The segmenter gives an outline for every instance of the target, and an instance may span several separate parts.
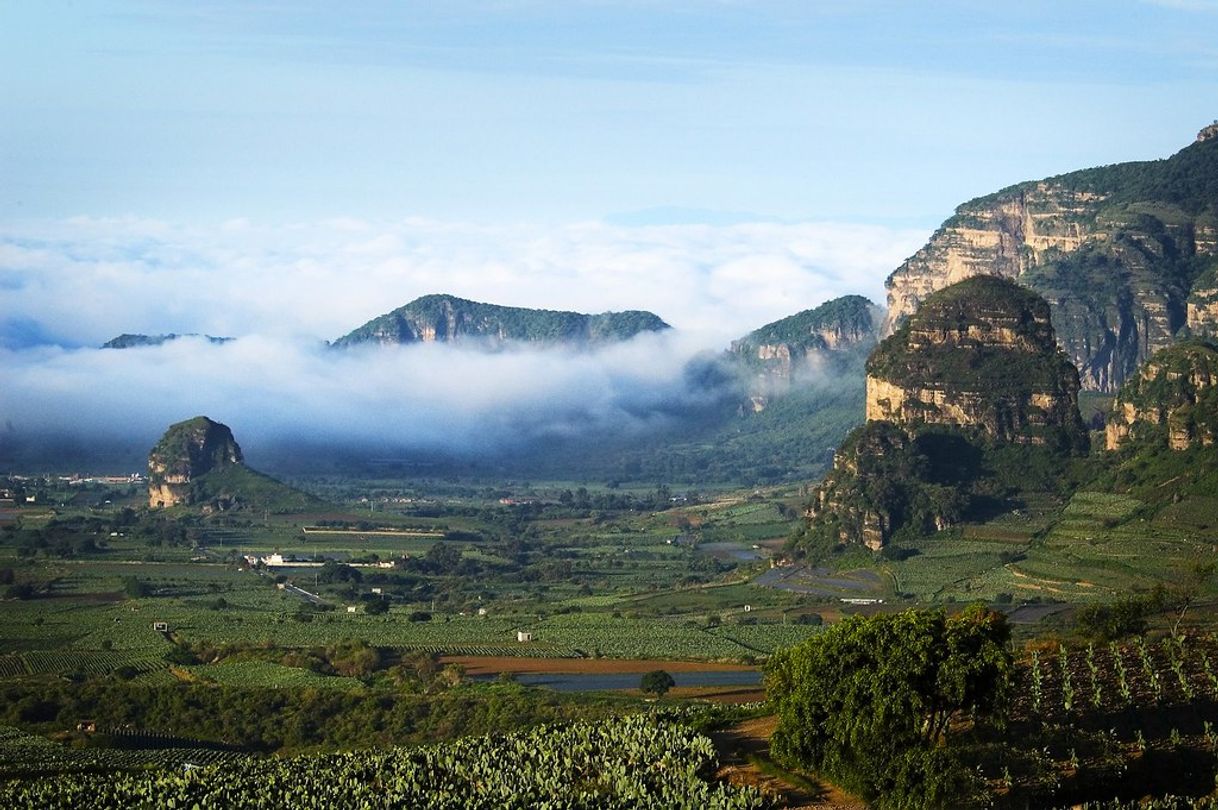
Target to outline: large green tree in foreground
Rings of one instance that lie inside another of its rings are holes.
[[[779,724],[770,742],[774,756],[788,765],[820,772],[882,808],[926,808],[963,805],[970,790],[971,776],[958,762],[947,738],[954,723],[983,715],[999,715],[1004,704],[1012,664],[1008,628],[1004,616],[975,605],[950,618],[942,611],[907,611],[899,614],[849,618],[800,645],[773,655],[766,669],[766,689],[779,714]]]

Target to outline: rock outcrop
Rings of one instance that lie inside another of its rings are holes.
[[[878,551],[900,532],[919,534],[942,530],[961,522],[980,502],[991,501],[997,486],[985,478],[993,473],[983,458],[1015,444],[1024,449],[992,456],[995,462],[1010,465],[1020,455],[1041,454],[1041,468],[1058,466],[1059,457],[1085,451],[1089,440],[1077,408],[1078,375],[1056,343],[1047,302],[1012,281],[980,275],[931,294],[916,313],[876,348],[867,362],[867,424],[853,432],[834,455],[833,468],[815,490],[806,513],[808,524],[796,550],[824,549],[827,544],[859,543]]]
[[[1187,302],[1187,325],[1189,333],[1193,336],[1218,336],[1218,263],[1198,276],[1193,285],[1192,290]]]
[[[200,416],[171,426],[150,453],[148,462],[149,476],[149,508],[162,508],[180,505],[191,505],[196,501],[192,483],[209,473],[227,467],[243,465],[243,456],[229,428],[204,416]]]
[[[1042,298],[1012,282],[990,276],[974,277],[931,295],[903,326],[882,342],[867,362],[867,420],[890,422],[912,429],[939,424],[971,429],[994,441],[1077,447],[1086,444],[1086,434],[1078,410],[1078,373],[1057,346],[1048,305]]]
[[[474,342],[494,347],[510,343],[526,343],[583,345],[609,343],[628,339],[642,332],[662,331],[671,327],[653,313],[642,311],[609,312],[593,315],[571,312],[508,307],[471,301],[447,295],[427,295],[374,319],[333,342],[335,347],[349,347],[364,344],[401,344],[421,342]]]
[[[730,354],[751,373],[748,396],[751,409],[758,412],[764,410],[772,396],[783,393],[802,376],[841,370],[854,358],[860,359],[877,343],[882,311],[863,296],[851,295],[831,300],[819,306],[765,325],[731,343]]]
[[[1115,400],[1106,427],[1106,447],[1115,451],[1136,440],[1181,451],[1195,446],[1212,446],[1218,439],[1218,344],[1203,340],[1189,340],[1157,353],[1136,376],[1124,385]]]
[[[882,334],[891,334],[932,293],[972,276],[987,275],[1017,280],[1049,300],[1058,340],[1079,370],[1084,390],[1114,392],[1151,355],[1170,344],[1189,318],[1188,300],[1195,279],[1218,258],[1218,138],[1210,137],[1208,126],[1193,144],[1169,159],[1102,167],[1020,184],[961,205],[922,248],[888,277],[888,314]]]

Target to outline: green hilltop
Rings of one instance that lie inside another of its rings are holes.
[[[348,347],[363,344],[390,344],[479,340],[495,344],[515,342],[553,344],[598,344],[626,340],[643,332],[658,332],[671,327],[653,313],[642,311],[610,312],[592,315],[573,312],[503,306],[472,301],[445,294],[435,294],[422,297],[370,321],[333,342],[335,347]]]
[[[840,342],[867,344],[868,338],[873,340],[876,332],[876,307],[869,299],[858,295],[847,295],[762,326],[732,343],[732,351],[740,356],[753,359],[759,346],[780,344],[798,348],[803,352],[833,349]]]

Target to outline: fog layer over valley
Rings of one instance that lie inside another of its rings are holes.
[[[688,366],[699,354],[699,342],[679,334],[647,335],[589,352],[559,347],[521,347],[489,353],[474,348],[435,344],[334,350],[323,345],[252,336],[218,346],[202,338],[183,338],[157,346],[121,350],[41,348],[0,352],[7,384],[0,391],[0,409],[6,420],[0,461],[18,460],[29,442],[87,458],[98,449],[132,445],[137,460],[169,423],[203,412],[234,427],[253,460],[269,449],[332,447],[375,457],[410,450],[475,455],[516,447],[539,437],[562,437],[586,431],[638,432],[660,427],[689,410],[711,406],[730,392],[726,378],[688,374]]]
[[[922,231],[812,223],[624,227],[595,223],[549,228],[498,228],[418,220],[376,224],[350,220],[265,228],[242,220],[190,229],[144,220],[75,220],[12,225],[0,238],[0,379],[0,465],[140,469],[148,447],[170,423],[202,413],[232,426],[254,466],[303,469],[322,461],[345,463],[434,456],[474,459],[555,447],[574,439],[629,441],[735,417],[747,375],[718,361],[730,341],[755,327],[846,293],[862,292],[878,300],[882,276],[925,237]],[[676,329],[596,348],[512,346],[490,353],[465,344],[328,349],[325,342],[418,296],[438,291],[511,306],[596,312],[642,309],[653,311]],[[154,346],[102,351],[100,344],[123,333],[196,334]],[[202,335],[232,336],[234,341],[216,345]],[[833,381],[813,373],[812,384]]]

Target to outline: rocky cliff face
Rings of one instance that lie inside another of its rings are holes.
[[[493,346],[517,342],[579,345],[605,343],[628,339],[642,332],[666,330],[670,327],[655,314],[641,311],[610,312],[593,315],[571,312],[529,309],[480,303],[446,295],[428,295],[372,320],[333,342],[335,347],[348,347],[363,344],[399,344],[421,342],[477,342]]]
[[[866,298],[852,295],[831,300],[819,306],[768,324],[731,343],[730,354],[752,373],[749,389],[750,408],[759,412],[764,410],[773,395],[784,393],[800,376],[841,369],[852,358],[859,358],[876,344],[882,312]]]
[[[1087,442],[1077,405],[1079,386],[1077,372],[1057,347],[1047,302],[1013,282],[981,275],[931,295],[902,327],[883,341],[867,362],[867,419],[885,421],[911,428],[937,424],[970,428],[995,441],[1075,447]]]
[[[243,464],[242,453],[229,428],[206,417],[200,416],[171,426],[149,454],[149,508],[160,508],[192,504],[192,482],[212,471]]]
[[[1106,445],[1109,450],[1116,450],[1133,441],[1141,441],[1182,451],[1194,446],[1211,446],[1218,440],[1218,345],[1208,341],[1190,340],[1157,353],[1136,376],[1123,386],[1115,401],[1106,426]]]
[[[1195,277],[1217,258],[1218,138],[1206,137],[1207,128],[1193,145],[1169,159],[1104,167],[1022,184],[961,205],[922,248],[887,279],[888,311],[883,334],[891,334],[932,293],[972,276],[985,275],[1017,280],[1049,300],[1058,340],[1079,370],[1084,389],[1113,392],[1153,353],[1171,344],[1190,316],[1187,303]]]

